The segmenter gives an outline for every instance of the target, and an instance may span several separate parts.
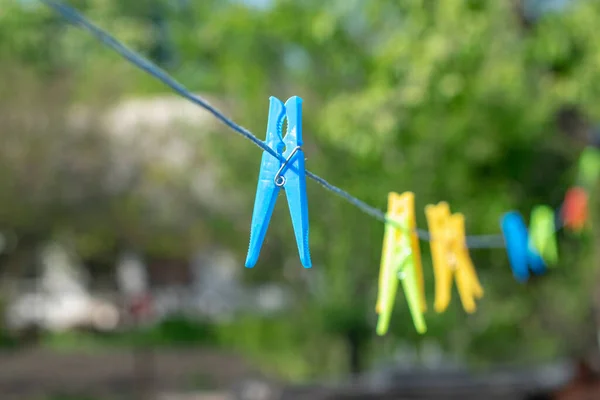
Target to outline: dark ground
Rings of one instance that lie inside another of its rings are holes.
[[[36,347],[22,350],[0,352],[0,400],[150,400],[376,400],[480,400],[532,400],[531,395],[543,387],[556,386],[556,377],[548,381],[547,374],[532,370],[511,370],[491,372],[481,375],[428,372],[414,372],[390,373],[387,388],[375,388],[368,384],[312,385],[284,386],[264,380],[239,357],[219,351],[195,348],[173,349],[155,349],[151,352],[138,353],[136,358],[132,349],[121,348],[59,351]],[[600,399],[599,380],[595,378],[580,383],[593,386],[596,398]],[[560,378],[561,386],[574,379],[567,375]],[[579,400],[587,397],[565,397]]]
[[[136,365],[132,350],[113,349],[109,350],[56,352],[48,349],[33,348],[31,349],[0,353],[0,399],[5,400],[55,400],[88,400],[137,399],[144,387],[143,382],[154,382],[153,386],[157,393],[184,391],[213,391],[230,387],[239,379],[248,375],[251,371],[238,357],[208,350],[192,349],[167,349],[156,350],[150,355],[143,355],[138,358],[137,371],[142,371],[136,375]]]

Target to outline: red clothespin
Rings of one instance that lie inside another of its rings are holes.
[[[573,187],[567,191],[561,211],[561,215],[565,228],[575,232],[579,232],[583,229],[588,218],[588,194],[585,189],[578,187]]]

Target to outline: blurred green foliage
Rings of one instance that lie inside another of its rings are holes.
[[[215,95],[232,105],[230,116],[263,138],[269,95],[285,99],[295,94],[303,98],[307,168],[369,203],[384,209],[387,191],[415,191],[419,227],[426,227],[422,207],[444,199],[467,216],[468,233],[499,233],[498,219],[505,210],[518,209],[527,215],[534,203],[560,204],[564,192],[574,178],[574,163],[582,146],[556,131],[555,118],[560,107],[571,103],[594,121],[600,117],[598,97],[600,81],[600,41],[595,39],[600,21],[600,2],[574,1],[564,10],[543,15],[533,26],[523,26],[512,2],[451,0],[275,1],[266,9],[230,1],[137,1],[83,0],[71,2],[95,22],[132,47],[151,57],[192,90]],[[270,319],[241,316],[232,324],[214,328],[215,342],[245,352],[290,378],[339,373],[354,347],[367,362],[389,358],[394,345],[403,342],[419,348],[425,339],[437,341],[451,356],[482,364],[490,362],[528,362],[575,354],[588,345],[592,292],[598,263],[592,234],[562,239],[560,268],[524,287],[514,282],[503,250],[475,250],[471,252],[486,292],[476,315],[464,315],[455,294],[452,307],[444,315],[427,314],[429,330],[424,338],[415,333],[401,295],[388,337],[374,338],[374,304],[383,226],[311,182],[309,192],[313,270],[303,270],[298,262],[287,209],[280,200],[257,268],[243,271],[249,280],[280,281],[296,299],[286,316]],[[49,153],[48,146],[66,140],[64,122],[58,117],[50,128],[28,132],[34,143],[42,143],[28,159],[3,158],[0,172],[0,225],[34,239],[65,231],[92,240],[95,258],[110,253],[119,239],[150,252],[186,256],[190,250],[208,241],[228,244],[241,260],[244,255],[261,152],[230,132],[220,130],[200,145],[211,149],[204,155],[223,171],[221,185],[234,190],[241,210],[237,216],[220,215],[186,204],[185,178],[173,193],[188,225],[160,224],[145,212],[136,190],[72,204],[52,195],[60,176],[35,179],[30,170],[42,160],[94,150],[93,159],[103,161],[102,147],[95,142],[66,146],[67,152]],[[1,108],[42,114],[78,102],[89,102],[101,109],[113,96],[162,94],[166,89],[36,2],[21,3],[3,0],[0,15],[0,58],[10,79]],[[156,329],[176,341],[202,334],[176,324]],[[429,299],[432,295],[432,276],[428,244],[422,243]],[[32,201],[36,183],[49,188]],[[95,182],[87,175],[75,185]],[[12,127],[14,135],[24,135],[23,129]]]
[[[48,335],[45,340],[47,346],[56,349],[72,350],[78,348],[92,349],[107,346],[148,346],[160,347],[164,346],[219,345],[216,333],[216,328],[212,325],[180,316],[175,315],[168,317],[154,325],[138,329],[119,332],[102,334],[98,333],[94,334],[71,332]]]

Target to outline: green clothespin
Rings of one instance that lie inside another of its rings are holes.
[[[399,281],[401,281],[416,330],[420,333],[425,333],[427,329],[423,314],[426,308],[422,270],[418,238],[415,233],[414,194],[409,191],[401,195],[391,192],[388,196],[388,212],[386,216],[391,223],[386,224],[379,283],[379,291],[376,309],[379,315],[376,331],[379,336],[385,335],[388,329],[394,304]]]
[[[558,262],[558,255],[556,235],[555,216],[554,211],[551,207],[544,205],[538,205],[532,210],[530,218],[530,237],[529,246],[535,249],[549,267],[555,266]]]
[[[589,189],[595,185],[600,174],[600,150],[594,147],[586,147],[580,156],[578,169],[579,167],[578,175],[579,185]]]

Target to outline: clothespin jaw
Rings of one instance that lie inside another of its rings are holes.
[[[302,100],[295,95],[286,101],[285,105],[278,99],[270,96],[270,105],[265,144],[284,158],[284,162],[267,152],[263,152],[251,225],[250,243],[245,266],[251,268],[256,264],[270,221],[280,189],[285,190],[301,262],[304,267],[309,269],[312,265],[310,257],[309,240],[308,203],[306,193],[306,181],[304,159],[302,148]],[[287,132],[284,138],[282,131],[284,118],[287,118]]]
[[[573,232],[577,233],[581,232],[584,228],[588,219],[588,202],[589,200],[587,191],[581,187],[573,187],[566,192],[561,211],[561,215],[565,228]]]
[[[521,214],[516,211],[510,211],[503,215],[501,222],[501,227],[505,241],[509,261],[515,277],[519,282],[524,283],[530,278],[530,270],[536,274],[540,274],[545,272],[545,265],[542,259],[534,248],[529,245],[529,234]]]
[[[435,280],[436,280],[436,291],[434,309],[439,313],[444,312],[450,303],[451,297],[452,279],[455,275],[462,305],[466,312],[471,313],[476,310],[475,299],[481,298],[484,292],[477,275],[466,245],[466,241],[464,215],[458,213],[451,215],[448,203],[442,201],[436,205],[427,205],[425,211],[431,236],[431,247]]]
[[[530,219],[530,237],[529,244],[530,248],[539,254],[547,266],[555,266],[558,261],[558,252],[557,248],[555,216],[554,210],[550,207],[545,205],[537,205],[532,211]]]
[[[466,312],[471,313],[476,312],[476,306],[475,299],[480,299],[484,296],[484,291],[479,280],[474,266],[469,254],[466,242],[465,217],[462,213],[456,213],[451,216],[450,222],[450,226],[454,234],[454,251],[456,259],[456,284],[463,307]]]
[[[414,193],[406,192],[401,195],[391,192],[388,196],[388,212],[386,216],[389,222],[386,223],[379,281],[379,290],[376,308],[379,317],[377,327],[377,333],[382,336],[387,332],[397,290],[399,279],[402,284],[416,330],[420,333],[424,333],[427,328],[424,320],[423,313],[426,308],[423,277],[418,238],[415,231],[416,227],[416,220],[414,210]]]

